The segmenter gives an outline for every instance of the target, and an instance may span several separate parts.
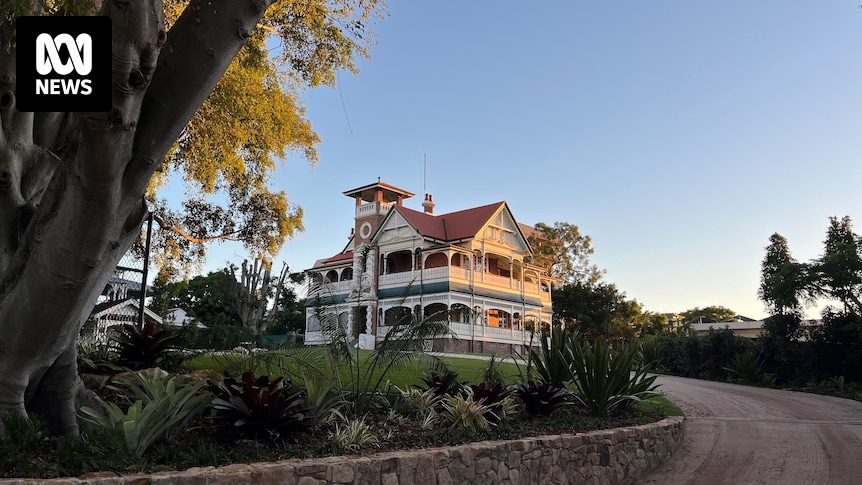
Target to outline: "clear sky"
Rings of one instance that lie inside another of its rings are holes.
[[[305,231],[286,244],[277,259],[298,271],[341,250],[353,225],[353,202],[341,192],[381,179],[418,195],[404,204],[420,211],[423,191],[423,154],[427,154],[427,188],[441,214],[505,199],[520,223],[568,221],[593,238],[595,264],[607,270],[606,279],[653,311],[681,311],[695,306],[724,305],[755,319],[765,315],[756,295],[760,265],[770,234],[777,231],[787,237],[794,256],[803,261],[820,255],[829,215],[849,215],[861,225],[862,147],[862,14],[858,0],[772,0],[713,2],[684,0],[492,2],[488,1],[390,0],[390,16],[375,28],[378,42],[356,76],[341,74],[338,88],[307,91],[304,97],[308,117],[321,137],[319,164],[312,169],[297,155],[289,156],[272,183],[305,209]],[[246,257],[241,248],[226,245],[210,249],[209,270]]]

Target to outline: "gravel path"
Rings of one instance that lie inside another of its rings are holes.
[[[862,484],[862,402],[803,393],[673,377],[661,376],[657,382],[661,384],[660,390],[681,407],[687,415],[686,434],[683,446],[670,461],[640,482],[646,484],[780,484],[784,485],[835,484]]]

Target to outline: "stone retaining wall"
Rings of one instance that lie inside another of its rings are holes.
[[[684,433],[684,417],[672,417],[653,424],[570,435],[548,436],[507,441],[476,442],[460,446],[413,451],[380,453],[363,457],[348,456],[219,467],[194,468],[181,472],[167,472],[148,475],[117,476],[111,473],[85,475],[77,479],[62,479],[39,482],[53,485],[68,484],[130,485],[167,484],[173,485],[246,484],[322,485],[326,484],[389,485],[530,484],[560,483],[630,484],[641,478],[668,459],[681,445]],[[36,483],[35,480],[0,480],[0,485]]]

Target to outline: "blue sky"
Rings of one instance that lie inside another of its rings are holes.
[[[341,250],[353,225],[353,202],[341,192],[381,179],[418,194],[404,204],[420,210],[423,188],[423,155],[427,154],[427,186],[440,214],[506,199],[520,223],[570,221],[594,239],[594,263],[607,270],[606,279],[653,311],[681,311],[695,306],[724,305],[752,318],[765,316],[756,294],[763,249],[773,231],[787,236],[794,256],[803,261],[820,255],[829,215],[848,215],[862,224],[859,189],[862,179],[862,12],[855,1],[750,1],[490,2],[424,1],[390,2],[389,16],[379,25],[371,59],[360,61],[358,76],[341,73],[338,89],[315,89],[304,94],[308,117],[321,137],[319,164],[312,169],[297,155],[289,156],[272,183],[305,209],[305,231],[286,244],[277,259],[299,270]],[[207,270],[247,256],[238,246],[212,247]]]

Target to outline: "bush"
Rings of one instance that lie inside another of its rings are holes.
[[[570,392],[563,388],[559,388],[543,382],[530,381],[517,384],[514,392],[517,397],[521,399],[524,404],[526,413],[535,415],[550,416],[554,411],[572,403],[568,399]]]
[[[122,325],[110,339],[114,342],[118,358],[117,364],[135,370],[154,367],[171,350],[176,339],[173,329],[169,328],[160,328],[148,321],[141,327],[131,324]]]
[[[727,376],[724,368],[730,365],[734,356],[747,350],[755,348],[755,344],[751,339],[735,336],[731,330],[726,328],[718,330],[710,330],[708,334],[703,336],[680,334],[663,334],[656,337],[663,349],[662,368],[670,374],[689,377],[722,380]]]
[[[213,401],[213,406],[217,413],[216,417],[231,424],[242,433],[250,437],[268,437],[273,440],[284,438],[290,438],[293,432],[307,428],[305,390],[292,386],[290,382],[279,377],[270,383],[268,375],[256,378],[252,372],[244,372],[238,382],[226,372],[223,381],[211,388],[217,397]]]
[[[649,366],[635,365],[639,352],[639,347],[633,344],[624,344],[615,352],[601,339],[591,344],[573,339],[570,346],[572,358],[572,375],[574,395],[591,416],[605,418],[617,408],[622,408],[654,395],[656,376],[648,377]]]
[[[158,368],[151,374],[141,372],[135,373],[132,381],[125,382],[120,385],[131,392],[137,400],[124,412],[114,403],[102,402],[102,412],[85,406],[81,408],[82,419],[99,427],[110,430],[123,437],[128,451],[140,457],[155,442],[160,440],[171,441],[182,431],[190,419],[201,414],[212,403],[212,395],[208,393],[199,393],[207,383],[199,380],[193,384],[185,384],[179,377],[169,375]]]
[[[771,382],[770,375],[763,372],[763,361],[759,354],[750,349],[742,353],[736,355],[725,369],[739,377],[745,383],[752,385]]]

